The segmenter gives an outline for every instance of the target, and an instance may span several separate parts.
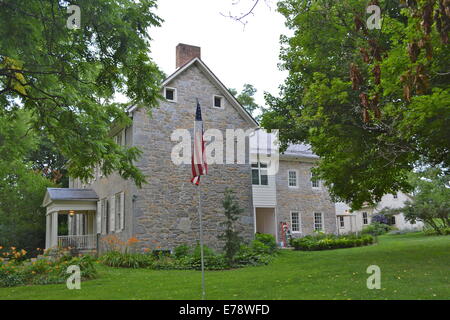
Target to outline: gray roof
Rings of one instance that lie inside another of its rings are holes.
[[[310,145],[304,144],[289,144],[288,148],[286,150],[283,154],[285,155],[292,156],[298,156],[314,158],[320,158],[312,152],[311,147]]]
[[[98,200],[98,196],[94,190],[90,189],[83,189],[63,188],[47,188],[48,194],[51,200]]]

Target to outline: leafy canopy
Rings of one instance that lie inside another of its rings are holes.
[[[140,154],[139,149],[118,146],[109,135],[111,125],[125,127],[131,122],[125,111],[128,105],[140,104],[149,110],[157,104],[161,72],[148,56],[151,28],[160,25],[161,21],[153,12],[156,6],[153,0],[130,1],[126,0],[83,0],[73,1],[51,0],[46,1],[32,0],[0,0],[0,117],[12,116],[22,109],[29,110],[33,115],[28,124],[30,130],[43,132],[66,158],[71,160],[66,164],[69,175],[86,180],[92,176],[93,168],[99,165],[106,175],[116,171],[125,178],[131,178],[140,186],[145,180],[143,174],[132,164]],[[71,13],[66,10],[69,4],[79,6],[81,14],[81,29],[67,29],[66,24]],[[124,95],[130,103],[118,103],[113,100],[118,95]]]
[[[342,0],[283,0],[278,3],[278,10],[285,16],[287,25],[294,35],[281,37],[282,48],[281,52],[282,68],[290,72],[281,89],[280,99],[269,94],[265,98],[271,109],[263,115],[262,125],[266,128],[280,129],[280,139],[284,147],[289,143],[310,143],[313,151],[322,158],[316,171],[319,178],[324,180],[334,199],[351,203],[353,209],[359,209],[364,203],[373,204],[379,201],[384,194],[410,190],[408,174],[419,162],[449,170],[450,164],[450,88],[450,51],[448,47],[448,33],[450,29],[449,2],[442,0],[399,1],[395,0],[378,1]],[[379,5],[381,9],[381,29],[368,29],[366,23],[370,15],[365,12],[369,4]]]

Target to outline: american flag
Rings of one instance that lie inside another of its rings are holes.
[[[197,103],[196,114],[194,124],[194,143],[192,159],[192,173],[193,177],[190,181],[196,185],[199,185],[201,175],[206,175],[208,170],[206,160],[205,145],[203,137],[203,125],[201,113],[201,108],[199,103],[197,99]]]

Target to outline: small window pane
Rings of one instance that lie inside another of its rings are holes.
[[[293,232],[298,232],[300,231],[300,227],[299,214],[298,212],[291,212],[291,228]]]
[[[363,224],[366,224],[364,225],[368,224],[368,217],[367,212],[363,212],[362,214],[363,218]]]
[[[172,89],[168,89],[166,88],[165,92],[165,96],[167,100],[172,100],[173,102],[174,98],[174,90]]]
[[[268,181],[267,170],[261,170],[261,185],[268,185]]]
[[[343,228],[345,227],[344,218],[345,217],[341,216],[339,217],[340,227]]]
[[[259,170],[257,169],[252,169],[252,184],[255,185],[259,185]]]
[[[288,174],[288,185],[291,187],[296,187],[297,185],[297,175],[296,171],[289,171]]]
[[[218,108],[221,108],[222,104],[222,98],[220,97],[214,97],[214,106]]]
[[[322,231],[323,229],[322,214],[320,213],[314,213],[314,230],[317,231]]]

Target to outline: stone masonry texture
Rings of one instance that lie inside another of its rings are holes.
[[[161,101],[159,108],[154,110],[150,117],[144,109],[135,110],[133,117],[133,143],[142,149],[143,154],[137,165],[147,177],[148,183],[138,190],[135,205],[133,227],[133,235],[140,239],[139,246],[149,248],[171,249],[182,244],[195,245],[199,239],[198,200],[197,187],[191,183],[191,164],[175,165],[171,160],[172,149],[178,142],[170,141],[171,133],[176,129],[189,129],[192,133],[197,97],[202,107],[204,129],[218,129],[222,131],[225,140],[225,129],[250,129],[251,126],[235,109],[229,102],[224,99],[225,104],[223,109],[213,108],[213,95],[221,95],[220,91],[203,74],[198,67],[192,65],[167,85],[177,89],[177,102]],[[247,241],[254,237],[254,226],[252,200],[251,175],[250,164],[209,165],[209,174],[201,179],[203,223],[205,244],[215,249],[221,249],[223,245],[217,238],[223,229],[222,224],[225,219],[222,203],[225,189],[229,187],[235,191],[237,200],[244,211],[237,222],[237,228]]]

